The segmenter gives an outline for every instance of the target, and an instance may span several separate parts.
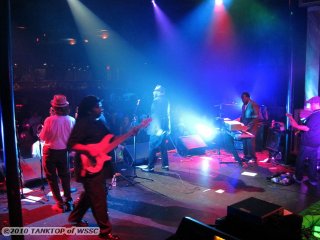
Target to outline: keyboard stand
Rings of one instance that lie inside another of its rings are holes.
[[[239,164],[242,168],[243,164],[243,159],[241,158],[240,157],[234,145],[234,139],[229,133],[225,132],[222,135],[224,139],[223,138],[225,145],[225,146],[229,152],[233,155],[234,159],[234,161],[222,161],[222,159],[220,156],[219,160],[219,164]],[[220,150],[218,154],[220,155]]]

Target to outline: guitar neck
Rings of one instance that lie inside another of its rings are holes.
[[[133,134],[130,131],[128,132],[127,133],[117,137],[110,143],[109,147],[112,149],[113,149],[126,140]]]
[[[146,119],[139,125],[133,128],[128,132],[122,135],[117,137],[111,142],[109,142],[105,143],[108,145],[106,150],[109,152],[115,148],[120,144],[130,137],[135,134],[142,128],[146,126],[147,126],[148,123],[150,123],[151,119]]]

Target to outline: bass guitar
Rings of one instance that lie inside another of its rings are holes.
[[[86,147],[85,152],[90,153],[90,154],[80,154],[81,161],[82,165],[81,176],[83,177],[87,174],[93,174],[97,173],[101,171],[105,162],[111,160],[111,157],[107,154],[110,152],[120,144],[130,137],[137,134],[140,129],[148,126],[152,120],[151,118],[147,118],[141,122],[138,126],[134,127],[128,132],[112,140],[114,136],[113,134],[107,134],[99,143],[93,144],[87,144]],[[92,153],[95,154],[90,155]]]

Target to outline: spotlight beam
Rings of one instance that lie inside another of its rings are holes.
[[[132,47],[109,26],[97,16],[88,8],[78,0],[67,0],[68,3],[79,31],[83,39],[86,39],[86,49],[91,63],[94,70],[97,74],[98,78],[103,79],[106,74],[106,64],[110,63],[118,66],[126,62],[130,62],[130,64],[126,64],[127,68],[136,69],[135,64],[143,62],[141,54]],[[125,71],[125,74],[130,74],[129,71]],[[132,74],[130,76],[132,79]]]

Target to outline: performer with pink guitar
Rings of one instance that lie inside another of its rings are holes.
[[[146,126],[151,119],[144,122],[127,133],[121,136],[117,137],[111,134],[106,124],[103,114],[102,100],[95,96],[85,96],[81,102],[78,109],[78,114],[75,125],[68,142],[68,148],[76,152],[74,161],[76,180],[83,183],[84,191],[81,195],[79,200],[74,209],[71,213],[68,220],[78,226],[87,226],[87,223],[83,220],[83,216],[90,207],[94,217],[100,229],[100,236],[102,239],[115,240],[121,239],[117,236],[112,234],[112,226],[110,222],[107,210],[107,197],[106,178],[111,177],[114,173],[112,168],[111,159],[107,154],[119,144],[137,132],[139,128]]]

